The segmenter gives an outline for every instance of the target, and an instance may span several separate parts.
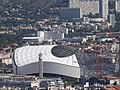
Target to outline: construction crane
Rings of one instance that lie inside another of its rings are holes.
[[[96,77],[103,78],[103,69],[106,69],[102,67],[105,66],[103,64],[103,60],[101,60],[105,57],[106,58],[110,58],[110,54],[107,52],[109,52],[108,49],[109,45],[93,45],[91,51],[89,49],[90,54],[91,53],[96,57],[94,59],[96,64],[95,65],[95,73]]]

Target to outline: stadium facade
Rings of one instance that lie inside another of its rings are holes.
[[[59,75],[71,77],[78,78],[80,78],[80,66],[77,60],[75,53],[75,49],[65,46],[53,45],[41,45],[39,46],[25,46],[18,48],[14,51],[13,57],[14,61],[13,66],[13,70],[15,74],[23,75],[38,74],[39,72],[39,53],[43,54],[42,55],[41,60],[42,58],[43,66],[43,72],[44,74],[53,75]]]

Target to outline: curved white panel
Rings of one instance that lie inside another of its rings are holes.
[[[44,63],[45,62],[53,62],[67,65],[72,66],[79,67],[79,66],[78,62],[74,53],[73,55],[66,57],[62,57],[62,58],[54,56],[51,52],[51,49],[55,46],[57,45],[41,45],[39,46],[26,46],[16,49],[14,55],[14,59],[17,66],[19,67],[29,64],[34,63],[39,61],[39,57],[38,54],[41,53],[42,53],[42,57],[41,57]]]
[[[80,78],[80,67],[79,65],[76,57],[75,54],[71,55],[67,57],[68,56],[64,57],[60,57],[54,56],[51,52],[52,48],[58,45],[41,45],[39,46],[24,46],[20,48],[17,48],[14,52],[14,60],[13,67],[14,73],[23,75],[30,74],[39,73],[38,68],[39,68],[38,66],[39,58],[38,54],[41,53],[42,53],[42,58],[41,56],[43,63],[43,73],[49,73],[62,75],[67,76],[78,78]],[[65,47],[64,49],[66,49]]]

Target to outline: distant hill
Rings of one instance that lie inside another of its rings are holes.
[[[17,4],[21,5],[20,4],[24,6],[24,8],[34,8],[32,7],[37,8],[43,8],[49,5],[52,5],[58,3],[64,2],[65,3],[69,1],[70,0],[0,0],[0,4],[4,4],[2,3],[7,4],[12,3],[17,5]]]
[[[53,15],[52,11],[50,11],[55,9],[52,8],[56,8],[55,10],[58,10],[58,8],[55,7],[61,7],[65,6],[64,1],[65,0],[0,0],[0,30],[1,30],[5,29],[3,30],[8,31],[10,30],[16,33],[16,35],[12,35],[11,33],[0,35],[0,47],[3,47],[8,45],[12,43],[19,43],[21,41],[22,37],[27,35],[28,34],[34,33],[31,31],[33,30],[20,30],[16,29],[16,25],[17,27],[22,26],[28,26],[30,25],[34,26],[35,22],[43,18],[47,18],[48,17],[52,14]]]
[[[43,8],[44,7],[51,2],[55,0],[0,0],[0,4],[8,4],[12,3],[17,5],[21,5],[20,4],[25,8]]]
[[[20,11],[17,11],[29,17],[29,15],[31,15],[30,17],[33,17],[31,18],[36,17],[37,17],[37,13],[40,13],[38,17],[41,16],[39,17],[44,17],[49,16],[50,12],[49,12],[51,7],[54,7],[52,8],[57,7],[62,7],[66,5],[62,3],[64,3],[65,2],[69,0],[0,0],[0,4],[1,8],[0,6],[1,11],[7,10],[8,12],[8,10],[11,11],[11,9],[17,9]],[[33,13],[35,15],[32,15]],[[14,16],[13,14],[12,16]],[[27,12],[29,13],[26,13]]]

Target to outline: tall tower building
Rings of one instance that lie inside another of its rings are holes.
[[[116,10],[117,12],[118,8],[118,2],[119,1],[115,0]]]
[[[103,18],[107,19],[108,13],[108,0],[99,0],[99,15],[102,19]]]
[[[117,10],[117,12],[120,12],[120,0],[116,0]]]
[[[115,16],[117,9],[117,1],[115,0],[109,0],[108,3],[108,7],[109,15],[108,19],[110,20],[108,20],[112,27],[116,26],[115,25]]]
[[[108,6],[109,14],[115,14],[117,10],[117,1],[115,0],[109,0],[108,2]]]

